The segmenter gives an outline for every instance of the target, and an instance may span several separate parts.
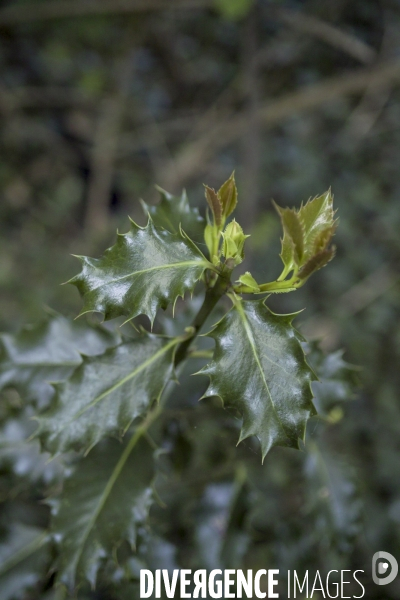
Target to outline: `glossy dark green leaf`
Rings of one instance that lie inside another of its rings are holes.
[[[324,538],[327,546],[335,546],[341,553],[351,550],[353,540],[360,530],[362,513],[362,502],[354,469],[339,456],[331,453],[324,443],[307,442],[307,459],[305,465],[305,472],[307,484],[307,496],[304,509],[306,513],[311,513],[315,519],[313,531],[318,540]]]
[[[67,378],[82,361],[81,353],[91,356],[102,353],[108,348],[118,343],[120,337],[99,326],[90,326],[84,321],[79,323],[57,315],[33,327],[24,327],[16,335],[4,334],[0,337],[0,390],[10,386],[16,389],[24,400],[37,400],[41,406],[46,404],[53,393],[53,389],[48,382],[60,381]]]
[[[134,548],[136,542],[137,528],[146,521],[152,498],[152,482],[154,475],[153,451],[146,440],[137,437],[137,432],[125,445],[110,439],[96,446],[85,458],[80,460],[71,474],[66,480],[60,497],[53,504],[52,532],[60,550],[57,564],[58,578],[70,588],[86,579],[94,586],[102,560],[108,558],[124,539]]]
[[[291,325],[294,315],[277,315],[271,312],[262,301],[238,301],[235,305],[208,335],[214,339],[216,344],[213,361],[200,372],[210,377],[210,384],[205,396],[220,396],[225,406],[235,407],[244,418],[239,442],[252,435],[256,435],[260,439],[263,458],[274,444],[297,448],[299,440],[304,438],[307,419],[316,412],[312,402],[311,381],[316,378],[306,361],[297,333]]]
[[[191,240],[182,232],[173,234],[163,229],[157,229],[150,218],[147,227],[141,228],[132,221],[129,233],[118,235],[117,243],[106,251],[103,257],[99,259],[80,257],[83,267],[81,273],[69,281],[79,289],[84,301],[84,305],[81,314],[92,311],[102,312],[107,320],[124,314],[129,320],[140,314],[146,314],[153,323],[158,308],[165,308],[188,291],[192,291],[196,283],[210,264]]]
[[[185,189],[180,196],[174,196],[162,189],[157,187],[161,197],[159,203],[155,205],[148,205],[142,201],[143,207],[146,213],[150,214],[154,224],[157,227],[161,227],[172,233],[178,234],[181,227],[188,236],[198,242],[203,242],[203,234],[205,225],[205,221],[200,215],[198,209],[190,206]]]
[[[159,399],[166,385],[174,375],[173,361],[175,350],[180,338],[170,339],[144,333],[141,337],[128,341],[98,357],[85,357],[82,363],[67,381],[57,384],[54,405],[43,415],[38,418],[39,424],[38,435],[44,448],[54,455],[71,449],[90,448],[106,435],[115,435],[122,436],[135,418],[146,413],[152,402]]]
[[[318,375],[318,381],[312,382],[312,387],[314,395],[314,402],[319,414],[328,415],[330,411],[341,403],[351,400],[354,396],[358,384],[358,374],[361,369],[343,360],[343,351],[341,350],[326,354],[321,351],[316,343],[308,343],[305,345],[307,353],[307,360]]]
[[[38,584],[44,577],[48,568],[48,551],[47,544],[48,536],[43,530],[18,523],[13,523],[4,540],[0,544],[0,594],[1,600],[21,600],[27,598],[28,591],[34,591]]]
[[[192,514],[194,534],[194,541],[200,561],[201,567],[210,570],[217,568],[240,568],[242,564],[244,555],[248,547],[250,539],[249,533],[243,522],[248,509],[248,500],[245,488],[236,482],[214,483],[207,486],[202,497],[197,503]]]
[[[49,461],[49,455],[40,452],[40,445],[38,440],[28,440],[36,428],[36,426],[33,421],[25,416],[20,415],[19,418],[9,418],[2,425],[0,429],[0,468],[10,470],[15,477],[16,484],[20,489],[22,485],[27,487],[31,484],[36,484],[42,482],[48,485],[61,476],[63,470],[61,464],[56,460]]]

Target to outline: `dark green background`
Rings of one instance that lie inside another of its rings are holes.
[[[74,317],[81,307],[76,289],[58,285],[77,273],[79,264],[70,254],[98,255],[114,240],[116,228],[128,230],[127,214],[144,224],[139,201],[156,202],[155,183],[176,194],[185,186],[192,202],[205,212],[202,183],[217,187],[236,169],[240,205],[236,217],[250,237],[244,270],[250,269],[260,282],[273,279],[279,274],[279,222],[270,200],[293,207],[332,186],[340,223],[336,236],[337,258],[296,293],[271,298],[270,306],[279,313],[307,308],[296,321],[306,336],[321,339],[325,350],[345,349],[345,360],[360,366],[360,392],[343,409],[343,417],[323,435],[332,460],[353,472],[351,487],[332,499],[344,538],[351,537],[342,547],[323,520],[316,520],[311,531],[304,527],[304,515],[327,494],[312,475],[306,493],[297,473],[307,458],[290,450],[274,449],[265,461],[265,512],[258,516],[260,553],[249,560],[290,568],[365,568],[368,598],[399,598],[399,582],[382,590],[370,582],[370,562],[373,552],[386,549],[400,559],[400,407],[400,297],[398,267],[400,260],[400,3],[395,0],[354,0],[278,2],[233,0],[164,2],[153,0],[125,3],[99,0],[93,15],[80,1],[80,15],[58,0],[6,2],[0,10],[0,283],[1,287],[0,324],[3,331],[14,332],[24,323],[37,321],[48,307]],[[204,444],[213,445],[213,432],[207,429]],[[357,496],[352,505],[340,501]],[[187,511],[190,518],[203,507]],[[208,550],[207,535],[200,543]],[[342,484],[333,482],[331,494]]]

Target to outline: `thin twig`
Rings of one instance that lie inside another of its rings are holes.
[[[347,145],[350,140],[353,148],[355,143],[359,143],[371,130],[379,118],[390,97],[392,89],[391,81],[383,84],[379,88],[367,86],[364,94],[359,103],[349,118],[343,130],[339,135],[338,140]],[[397,26],[393,24],[393,16],[384,11],[384,24],[385,24],[381,47],[379,51],[379,59],[382,61],[387,60],[395,55],[398,43],[398,33]]]
[[[348,33],[337,27],[332,25],[321,19],[303,12],[290,10],[281,8],[277,8],[272,13],[275,18],[295,30],[312,36],[344,52],[365,64],[371,63],[376,58],[377,54],[373,48],[355,36]]]
[[[62,108],[72,106],[90,106],[94,104],[95,100],[81,90],[71,87],[63,86],[24,86],[12,88],[0,87],[0,109],[6,112],[27,107],[60,107]]]
[[[349,319],[369,306],[375,301],[384,295],[397,284],[400,280],[398,273],[394,272],[388,265],[384,264],[357,283],[339,297],[337,303],[337,314],[342,319]],[[331,350],[337,346],[339,339],[337,322],[333,319],[319,316],[315,316],[302,323],[301,330],[308,338],[321,340],[321,347],[326,350]]]
[[[380,87],[384,84],[391,82],[395,83],[400,80],[400,59],[378,64],[374,68],[352,71],[340,76],[326,79],[320,83],[308,86],[267,103],[259,109],[257,116],[260,127],[267,128],[273,127],[296,114],[317,108],[342,96],[360,93],[368,87],[372,89]],[[216,152],[228,146],[242,136],[245,132],[248,124],[246,115],[241,114],[237,117],[224,119],[221,113],[218,125],[193,142],[185,146],[175,160],[176,169],[178,176],[176,180],[172,179],[168,167],[164,170],[161,185],[172,189],[179,188],[194,177],[200,175],[199,168],[206,170],[208,162],[215,156]]]
[[[240,222],[245,230],[252,227],[256,219],[261,163],[261,133],[258,121],[258,112],[260,103],[259,76],[258,64],[255,60],[258,48],[258,23],[257,6],[248,15],[244,25],[242,52],[242,93],[244,93],[244,108],[246,112],[247,128],[241,140],[242,162],[242,193],[245,201],[239,209]]]
[[[213,4],[213,0],[164,0],[58,0],[52,1],[12,5],[0,9],[0,25],[14,25],[27,22],[40,21],[94,15],[137,13],[165,10],[194,9],[203,8]]]
[[[168,10],[202,9],[211,7],[215,4],[214,0],[145,0],[59,0],[51,2],[39,2],[6,6],[0,10],[0,25],[14,25],[19,23],[95,15],[135,13]],[[376,56],[374,50],[363,41],[348,33],[314,16],[286,9],[270,6],[270,16],[296,30],[317,38],[345,52],[364,63],[372,62]]]
[[[119,76],[118,89],[115,95],[104,99],[101,108],[96,132],[94,137],[90,178],[86,204],[85,227],[96,234],[102,233],[108,225],[108,211],[114,172],[114,165],[117,153],[120,128],[128,94],[129,86],[132,78],[134,61],[130,51],[121,67]]]

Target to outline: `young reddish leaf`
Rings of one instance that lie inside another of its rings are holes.
[[[205,186],[205,197],[214,217],[215,224],[219,227],[222,222],[222,205],[220,199],[214,189],[209,187],[210,186]]]
[[[326,249],[336,229],[337,223],[334,219],[335,213],[333,209],[333,197],[329,189],[327,192],[310,200],[303,206],[299,210],[298,214],[304,228],[305,236],[304,244],[305,250],[305,259],[309,259],[315,252]]]
[[[290,242],[287,247],[291,249],[291,259],[295,264],[300,265],[303,257],[304,251],[305,231],[297,213],[294,209],[282,208],[275,204],[275,206],[281,217],[284,233]]]
[[[233,172],[227,181],[222,185],[218,191],[218,197],[222,206],[222,214],[226,219],[235,210],[237,203],[237,190],[235,181],[234,172]]]
[[[335,249],[328,247],[336,229],[337,224],[334,219],[333,200],[330,190],[328,192],[309,201],[298,210],[292,209],[284,209],[274,204],[281,218],[284,234],[282,241],[281,257],[284,264],[284,269],[278,281],[284,280],[291,271],[295,271],[294,278],[297,276],[299,280],[303,280],[313,272],[326,264],[334,257]]]
[[[323,250],[312,256],[302,267],[298,272],[297,276],[300,280],[304,280],[308,278],[311,274],[325,266],[334,257],[336,249],[335,247],[331,247],[331,248]]]
[[[333,225],[322,230],[317,234],[314,240],[312,249],[311,254],[315,254],[325,249],[326,249],[334,234],[336,229],[336,222]]]

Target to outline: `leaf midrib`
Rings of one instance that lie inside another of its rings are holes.
[[[120,380],[115,384],[103,392],[82,409],[75,414],[68,422],[69,425],[74,419],[78,418],[108,395],[129,381],[145,369],[162,355],[166,353],[169,349],[181,341],[177,338],[176,338],[161,348],[154,354],[134,369],[134,371]]]
[[[316,222],[321,214],[325,211],[326,207],[325,206],[325,199],[324,202],[319,210],[317,215],[314,219],[308,230],[307,230],[304,225],[305,234],[304,238],[305,242],[305,246],[307,246],[310,240],[312,232]]]
[[[201,259],[200,260],[184,261],[176,263],[170,263],[166,265],[162,265],[149,268],[133,272],[123,276],[105,282],[94,288],[90,288],[92,292],[106,285],[112,284],[130,277],[134,277],[141,274],[151,272],[151,271],[162,270],[177,267],[182,267],[192,265],[202,266],[206,267],[212,264],[205,260]]]
[[[237,303],[236,307],[242,320],[246,335],[248,339],[256,362],[269,397],[274,412],[276,416],[278,422],[285,436],[289,437],[285,430],[284,426],[280,419],[273,399],[262,368],[258,355],[253,336],[250,326],[247,319],[241,302]]]
[[[147,418],[140,427],[139,427],[133,435],[121,456],[113,470],[109,478],[95,510],[87,525],[80,543],[80,547],[76,558],[75,559],[75,570],[80,559],[87,540],[108,498],[111,493],[115,483],[120,475],[124,467],[126,462],[138,441],[147,430],[150,425],[158,416],[158,412],[155,411],[149,414]]]

